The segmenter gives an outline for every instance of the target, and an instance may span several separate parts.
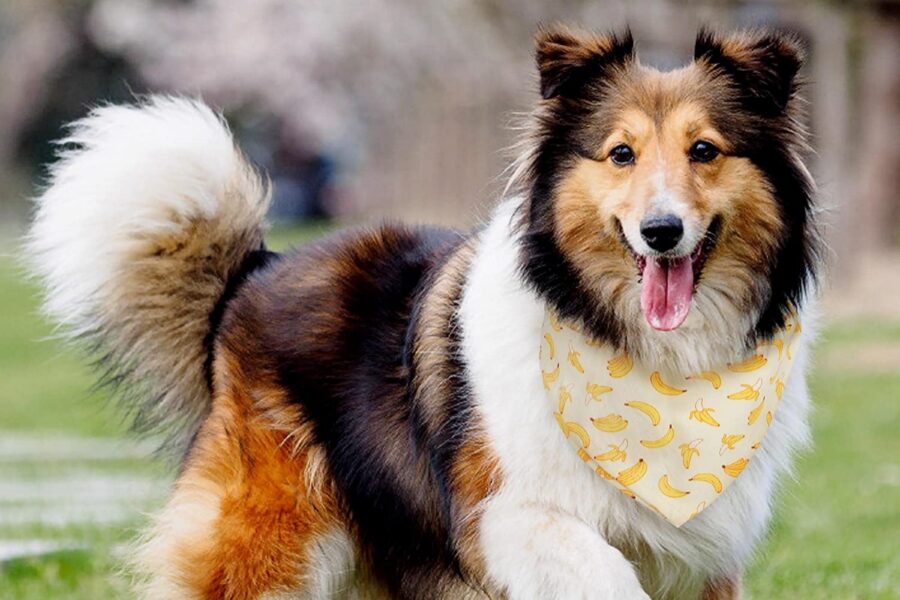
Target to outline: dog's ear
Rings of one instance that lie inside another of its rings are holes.
[[[804,61],[804,50],[798,38],[790,34],[763,30],[749,31],[723,35],[718,35],[704,28],[698,34],[695,42],[694,61],[711,69],[717,74],[722,74],[732,79],[742,95],[742,100],[747,108],[766,116],[778,115],[784,112],[797,87],[797,74]]]
[[[634,59],[634,45],[630,30],[626,30],[621,36],[613,34],[601,35],[576,31],[566,27],[557,25],[552,27],[539,29],[536,38],[536,60],[540,76],[540,92],[544,99],[559,97],[575,97],[590,82],[600,77],[610,69],[623,66]]]

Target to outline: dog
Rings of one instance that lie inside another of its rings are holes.
[[[196,100],[153,96],[135,105],[100,107],[73,125],[38,203],[27,246],[34,270],[46,285],[46,312],[98,356],[104,380],[117,386],[140,428],[170,432],[169,446],[184,454],[171,497],[134,552],[138,592],[147,598],[684,598],[729,599],[740,595],[742,572],[769,524],[778,479],[807,440],[806,339],[793,348],[795,367],[762,445],[738,479],[701,513],[678,528],[597,476],[569,446],[548,407],[537,356],[547,309],[591,339],[628,352],[639,364],[686,373],[733,361],[778,332],[796,311],[809,331],[821,260],[812,178],[801,160],[806,150],[798,76],[803,46],[791,35],[762,30],[698,34],[692,63],[667,73],[639,64],[631,33],[600,34],[556,26],[539,30],[535,43],[540,92],[508,190],[485,224],[471,232],[393,224],[340,232],[285,254],[269,253],[263,243],[268,187],[239,151],[222,119]]]

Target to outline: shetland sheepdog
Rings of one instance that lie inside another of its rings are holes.
[[[807,438],[808,396],[801,363],[788,383],[764,444],[739,479],[711,507],[677,528],[600,479],[570,450],[546,404],[537,359],[541,326],[548,307],[594,338],[628,351],[636,361],[689,372],[734,359],[781,328],[791,310],[808,317],[820,260],[812,180],[801,159],[806,150],[797,77],[804,54],[796,38],[776,32],[699,33],[690,65],[665,73],[639,63],[630,33],[596,34],[559,26],[540,30],[535,41],[540,94],[514,170],[514,182],[485,224],[470,232],[392,224],[340,232],[285,254],[265,250],[263,222],[269,200],[267,185],[242,156],[222,118],[196,100],[154,96],[131,106],[102,106],[72,125],[36,210],[28,247],[34,270],[46,285],[46,312],[98,356],[104,380],[117,385],[140,428],[165,430],[184,459],[169,500],[133,553],[138,592],[147,598],[701,598],[737,598],[743,569],[768,526],[777,479]]]

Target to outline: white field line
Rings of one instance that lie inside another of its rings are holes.
[[[148,459],[156,445],[150,442],[139,443],[105,438],[90,438],[51,434],[27,435],[0,431],[0,529],[32,524],[59,527],[75,524],[104,524],[124,522],[161,503],[170,488],[170,480],[157,475],[112,468],[110,461],[125,459]]]
[[[39,524],[44,526],[57,527],[88,524],[96,525],[120,523],[132,519],[141,514],[139,510],[122,505],[118,503],[100,502],[101,503],[48,506],[26,506],[4,507],[0,513],[0,527],[9,527]]]
[[[49,433],[34,435],[24,435],[20,433],[0,431],[0,463],[31,461],[66,461],[135,459],[150,457],[158,444],[152,440],[140,441],[68,436]]]
[[[72,540],[44,540],[34,539],[32,540],[0,540],[0,563],[16,558],[40,555],[61,550],[71,550],[84,548],[84,545]]]
[[[166,493],[168,486],[166,480],[152,477],[140,477],[127,474],[103,474],[87,471],[81,471],[58,477],[48,478],[10,478],[0,481],[0,504],[42,502],[58,505],[66,505],[109,501],[124,502],[145,500],[158,498]]]

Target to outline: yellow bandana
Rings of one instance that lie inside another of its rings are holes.
[[[594,342],[572,327],[560,324],[548,310],[543,327],[540,360],[544,387],[562,432],[596,473],[679,527],[711,504],[738,476],[747,465],[769,427],[792,366],[792,348],[800,331],[800,322],[793,317],[771,342],[761,343],[747,359],[710,371],[688,375],[657,371],[635,363],[628,354]]]

